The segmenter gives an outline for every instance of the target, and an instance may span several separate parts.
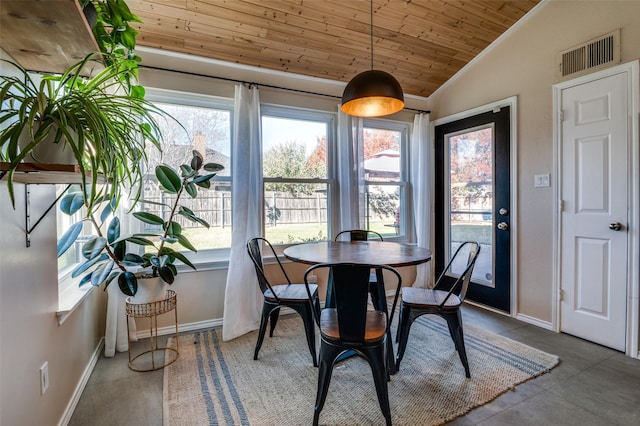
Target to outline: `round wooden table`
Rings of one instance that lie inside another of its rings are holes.
[[[284,250],[284,254],[289,260],[308,264],[331,263],[356,263],[382,265],[397,267],[416,265],[431,260],[432,255],[431,250],[413,245],[378,241],[321,241],[323,242],[305,243],[288,247]],[[372,293],[373,302],[377,309],[387,313],[387,305],[382,270],[376,267],[377,285]],[[387,367],[390,374],[396,373],[390,330],[387,330]],[[332,288],[332,277],[330,272],[327,287],[327,291],[325,299],[325,307],[335,306]],[[348,352],[345,357],[352,356]]]
[[[290,260],[307,264],[330,263],[356,263],[381,264],[396,267],[415,265],[430,261],[432,256],[431,250],[413,245],[390,242],[374,241],[324,241],[320,242],[307,243],[290,246],[284,250],[284,255]]]

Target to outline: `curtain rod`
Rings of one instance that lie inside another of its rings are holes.
[[[289,88],[278,86],[260,83],[246,81],[235,79],[204,74],[186,71],[183,71],[160,67],[143,65],[139,65],[140,68],[144,68],[154,70],[177,73],[193,76],[211,78],[236,83],[260,86],[274,89],[283,90],[306,94],[318,96],[328,97],[336,99],[340,99],[342,97],[315,92]],[[406,107],[402,109],[405,110],[421,113],[430,113],[430,110],[420,110]]]

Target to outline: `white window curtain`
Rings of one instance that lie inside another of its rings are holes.
[[[133,342],[137,341],[137,331],[135,319],[132,317],[128,318],[126,315],[126,302],[127,296],[120,289],[116,280],[113,280],[107,288],[108,299],[106,315],[104,357],[114,357],[116,352],[126,352],[129,348],[129,341]],[[144,232],[143,223],[127,214],[131,209],[131,202],[125,197],[121,202],[116,212],[116,216],[122,218],[128,218],[128,220],[121,220],[120,225],[120,231],[121,235],[131,235],[137,233]],[[143,255],[143,249],[139,246],[139,254]],[[127,330],[127,320],[129,323],[129,330]]]
[[[357,138],[356,140],[358,123],[362,126],[362,120],[354,118],[343,113],[338,105],[338,175],[340,203],[339,215],[339,224],[340,228],[334,234],[340,231],[345,230],[359,228],[359,173],[358,168],[359,160]]]
[[[419,113],[415,115],[410,147],[410,180],[412,188],[412,202],[416,241],[419,247],[431,248],[431,171],[432,167],[431,160],[432,145],[429,133],[429,113]],[[417,275],[413,287],[431,287],[430,262],[417,266]]]
[[[254,86],[249,88],[244,85],[237,85],[235,91],[234,120],[232,150],[232,206],[233,216],[231,249],[225,294],[223,324],[223,340],[228,341],[258,328],[260,321],[260,314],[262,306],[262,296],[259,290],[254,267],[246,251],[246,243],[250,239],[261,235],[261,212],[263,212],[263,178],[262,163],[260,102],[258,88]]]

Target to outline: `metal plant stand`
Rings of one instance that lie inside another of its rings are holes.
[[[149,318],[150,342],[150,348],[132,357],[131,344],[128,344],[128,356],[129,360],[128,365],[131,370],[140,372],[153,371],[163,368],[177,360],[179,355],[178,344],[177,300],[175,291],[171,290],[166,290],[165,298],[158,301],[146,303],[131,303],[130,298],[126,298],[127,332],[127,336],[129,336],[129,318]],[[175,335],[175,348],[165,347],[158,347],[158,333],[157,316],[166,313],[174,311]],[[147,354],[150,354],[150,366],[146,366],[142,357]],[[156,354],[164,350],[164,361],[156,360]]]

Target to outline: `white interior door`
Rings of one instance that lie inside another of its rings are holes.
[[[626,339],[626,308],[628,277],[628,242],[629,166],[628,91],[626,74],[622,73],[563,89],[561,95],[562,126],[561,131],[561,153],[562,157],[561,196],[562,202],[561,225],[561,299],[560,308],[561,331],[613,348],[624,351]]]

